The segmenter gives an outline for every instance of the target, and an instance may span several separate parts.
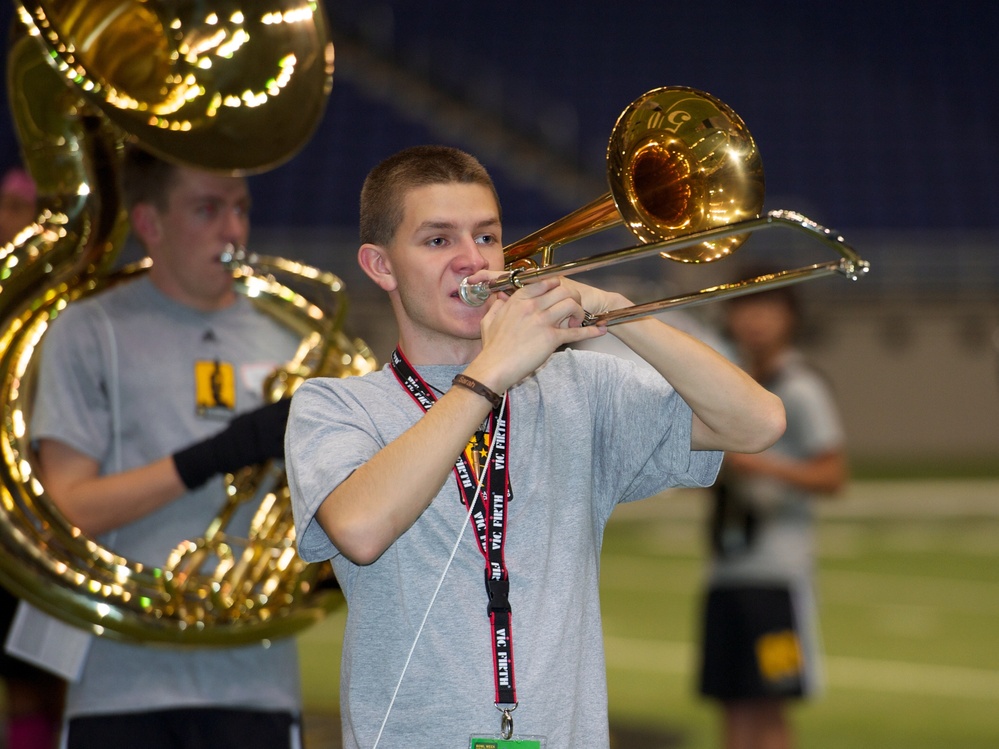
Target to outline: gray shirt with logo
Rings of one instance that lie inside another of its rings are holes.
[[[56,439],[99,462],[104,475],[148,464],[221,430],[233,415],[261,405],[263,377],[294,354],[298,339],[240,296],[234,306],[206,314],[178,304],[162,294],[144,277],[70,305],[51,325],[43,341],[40,379],[31,429],[32,440]],[[299,711],[301,702],[296,643],[291,639],[251,646],[198,648],[129,643],[98,637],[93,640],[80,681],[70,685],[66,714],[72,716],[185,707],[219,706]],[[217,476],[202,487],[188,493],[155,512],[99,539],[127,559],[160,567],[180,541],[200,537],[223,503],[222,478]],[[245,532],[253,507],[245,506],[232,526],[233,533]]]
[[[711,484],[720,465],[720,453],[690,451],[691,409],[662,378],[610,355],[568,351],[554,354],[543,368],[510,390],[510,416],[507,451],[512,498],[507,511],[505,558],[510,580],[514,678],[519,704],[513,714],[515,734],[546,735],[549,747],[608,746],[607,700],[598,585],[602,533],[616,503],[646,498],[670,486]],[[467,746],[470,735],[498,735],[501,714],[494,706],[494,673],[490,627],[486,612],[485,567],[452,474],[420,518],[373,564],[358,567],[339,554],[313,517],[321,503],[347,476],[415,423],[424,413],[387,368],[360,378],[310,380],[295,395],[285,444],[301,555],[308,560],[332,560],[349,605],[341,677],[341,700],[345,747],[372,747],[387,714],[380,747]],[[433,366],[416,368],[431,388],[445,392],[461,367]]]

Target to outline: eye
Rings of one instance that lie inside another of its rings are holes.
[[[499,240],[495,235],[491,234],[484,234],[477,237],[475,241],[478,244],[487,246],[497,244]]]
[[[443,237],[437,236],[429,239],[426,244],[431,247],[439,248],[446,246],[447,240]]]
[[[200,203],[195,206],[195,213],[199,216],[205,219],[213,219],[219,214],[219,207],[217,203],[211,202],[203,202],[205,203]]]

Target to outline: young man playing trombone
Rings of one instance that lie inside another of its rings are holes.
[[[473,308],[460,301],[459,283],[496,278],[503,268],[500,210],[492,181],[477,160],[453,148],[431,146],[406,149],[371,171],[362,190],[359,264],[391,300],[400,342],[389,367],[365,377],[307,382],[293,398],[286,450],[301,555],[309,560],[332,559],[348,602],[341,691],[344,747],[454,746],[563,747],[608,745],[606,691],[598,592],[599,556],[603,529],[616,503],[642,499],[671,486],[710,485],[725,450],[759,452],[778,438],[785,424],[781,402],[708,347],[658,321],[644,319],[616,327],[614,333],[659,372],[645,373],[615,357],[558,349],[608,331],[580,325],[586,311],[597,313],[630,304],[624,297],[564,279],[546,279]]]

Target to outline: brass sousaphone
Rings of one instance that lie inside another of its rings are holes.
[[[180,644],[229,645],[288,635],[312,623],[342,599],[326,585],[328,566],[306,565],[296,554],[286,479],[280,466],[269,465],[228,476],[219,514],[201,538],[189,539],[161,564],[149,566],[123,557],[70,524],[49,500],[37,472],[28,434],[38,346],[49,322],[70,302],[144,271],[145,263],[111,272],[128,227],[117,186],[120,155],[126,141],[135,141],[168,160],[231,173],[259,173],[289,158],[310,138],[322,115],[332,80],[333,59],[322,4],[285,0],[225,0],[208,3],[191,0],[20,0],[9,49],[8,89],[25,162],[39,187],[40,211],[36,221],[0,250],[0,454],[0,582],[48,614],[100,635]],[[280,258],[257,258],[243,254],[231,259],[238,289],[303,336],[296,359],[271,378],[266,396],[273,399],[292,391],[304,376],[341,376],[369,371],[375,364],[366,346],[341,332],[346,303],[336,276]],[[236,507],[248,501],[257,508],[248,538],[229,535],[226,524]]]

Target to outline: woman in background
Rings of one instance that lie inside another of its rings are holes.
[[[814,598],[813,500],[840,492],[848,477],[842,424],[828,383],[808,365],[793,344],[800,317],[796,298],[788,286],[730,300],[726,307],[727,326],[739,363],[761,384],[782,399],[787,413],[787,430],[772,448],[757,454],[727,453],[716,487],[711,529],[712,558],[704,613],[700,693],[721,703],[725,749],[791,749],[794,737],[786,711],[787,700],[814,696],[819,688],[819,649]]]

